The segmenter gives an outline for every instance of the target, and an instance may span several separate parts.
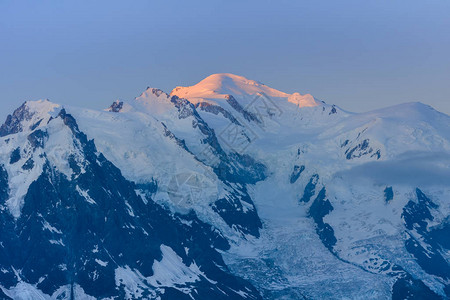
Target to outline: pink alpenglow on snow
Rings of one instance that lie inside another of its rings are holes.
[[[207,77],[195,85],[187,87],[183,87],[179,86],[172,90],[171,95],[175,95],[181,98],[185,98],[193,103],[206,102],[215,103],[215,100],[220,99],[224,99],[229,95],[245,98],[254,97],[258,95],[264,94],[269,97],[274,98],[282,98],[301,107],[311,107],[320,105],[318,102],[313,96],[309,94],[302,95],[298,93],[289,94],[272,88],[256,81],[248,79],[242,76],[226,73],[222,73],[218,74],[214,74]]]

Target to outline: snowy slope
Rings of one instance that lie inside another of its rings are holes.
[[[448,294],[448,280],[441,271],[430,274],[423,270],[436,262],[423,262],[407,249],[408,231],[405,225],[405,208],[410,201],[417,201],[416,188],[421,188],[439,209],[431,211],[434,227],[439,228],[448,224],[450,183],[450,118],[421,103],[408,103],[367,113],[357,114],[345,112],[336,107],[320,103],[315,107],[295,107],[279,94],[273,93],[267,102],[278,113],[257,115],[263,120],[260,124],[240,118],[242,131],[256,132],[254,139],[243,151],[265,164],[272,175],[266,180],[255,185],[253,197],[260,216],[265,224],[262,239],[250,247],[252,255],[244,261],[237,259],[242,253],[242,245],[236,246],[236,255],[230,255],[229,260],[244,277],[250,270],[262,270],[261,274],[246,275],[267,290],[266,260],[270,260],[280,269],[275,282],[268,282],[276,286],[266,292],[271,296],[299,297],[291,286],[299,286],[306,297],[320,298],[328,294],[338,298],[358,295],[363,299],[387,298],[401,290],[402,278],[421,279],[428,287],[416,282],[427,294],[429,288],[441,296]],[[258,89],[258,84],[236,84],[234,79],[222,74],[213,77],[222,79],[220,84],[214,82],[214,94],[200,89],[209,78],[192,87],[178,88],[172,92],[196,102],[201,98],[211,101],[229,92],[244,109],[253,110],[253,105],[246,99]],[[318,290],[325,273],[320,266],[346,270],[336,274],[328,274],[327,282],[333,281],[336,285]],[[323,245],[305,252],[305,236],[314,236]],[[223,130],[223,125],[217,121],[222,115],[209,116],[212,126],[219,132]],[[348,287],[342,272],[349,273],[349,278],[358,278],[361,283]],[[441,262],[448,261],[448,248],[439,244],[434,251],[443,251]],[[216,100],[215,104],[235,113],[226,103]],[[292,268],[292,257],[298,258],[299,264]],[[317,262],[310,255],[313,250],[321,261]],[[201,115],[208,119],[210,112],[201,111]],[[394,199],[385,200],[390,190]],[[308,276],[313,269],[318,270],[315,276]],[[302,267],[307,261],[312,265],[306,269]],[[380,285],[374,293],[374,282]],[[266,107],[263,99],[258,107]],[[323,190],[323,201],[319,192]],[[232,88],[226,87],[230,81]]]
[[[46,112],[49,102],[26,102],[13,114],[25,116],[17,119],[16,127],[10,127],[1,140],[3,154],[0,169],[0,267],[0,298],[5,299],[194,299],[218,298],[223,299],[260,299],[259,293],[251,284],[229,273],[218,251],[229,249],[228,241],[212,226],[200,221],[195,214],[189,211],[182,215],[172,213],[152,200],[151,190],[156,188],[151,182],[142,187],[123,177],[121,171],[104,156],[79,128],[76,119],[63,108],[56,106]],[[28,126],[35,116],[40,116],[43,120],[37,120],[38,126]],[[17,186],[26,191],[23,195],[12,189]]]
[[[193,209],[205,221],[228,232],[230,238],[235,235],[249,234],[258,236],[261,225],[252,201],[246,190],[245,184],[265,178],[264,167],[251,159],[234,152],[228,154],[223,151],[214,133],[197,113],[194,106],[185,100],[170,96],[159,90],[149,88],[141,96],[130,102],[122,105],[122,109],[114,113],[93,111],[73,108],[72,110],[76,118],[80,120],[80,126],[89,136],[95,139],[101,152],[122,170],[128,179],[143,185],[156,181],[159,188],[155,192],[154,199],[176,212],[185,212]],[[189,193],[189,198],[182,197],[185,192]],[[189,180],[196,181],[189,187]],[[183,193],[183,188],[189,189]]]

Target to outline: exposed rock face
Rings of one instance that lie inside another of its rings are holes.
[[[6,120],[4,124],[0,127],[0,136],[5,136],[11,134],[17,133],[22,131],[22,121],[31,119],[33,115],[33,113],[29,111],[28,106],[27,108],[26,103],[24,103],[17,109],[16,109],[12,115],[8,115]]]
[[[108,111],[112,112],[116,112],[116,113],[121,111],[123,107],[123,102],[118,100],[116,100],[108,109]]]

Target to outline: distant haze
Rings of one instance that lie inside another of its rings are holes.
[[[428,104],[450,115],[450,0],[424,1],[283,1],[140,1],[19,1],[5,0],[0,2],[0,85],[1,121],[24,101],[48,98],[53,102],[100,109],[106,107],[116,99],[130,100],[137,96],[149,85],[169,92],[176,86],[189,86],[214,73],[233,73],[258,81],[286,93],[309,93],[321,100],[338,105],[346,110],[360,112],[405,102],[418,101]]]

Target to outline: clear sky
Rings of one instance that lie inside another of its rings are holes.
[[[0,115],[2,119],[23,101],[47,98],[54,102],[102,109],[117,99],[134,99],[148,86],[160,88],[168,92],[177,85],[191,85],[213,73],[235,73],[264,83],[274,88],[287,92],[311,93],[317,98],[352,111],[365,111],[402,102],[422,101],[450,115],[450,0],[388,0],[372,0],[270,1],[260,0],[144,1],[140,0],[124,1],[45,1],[0,0]]]

